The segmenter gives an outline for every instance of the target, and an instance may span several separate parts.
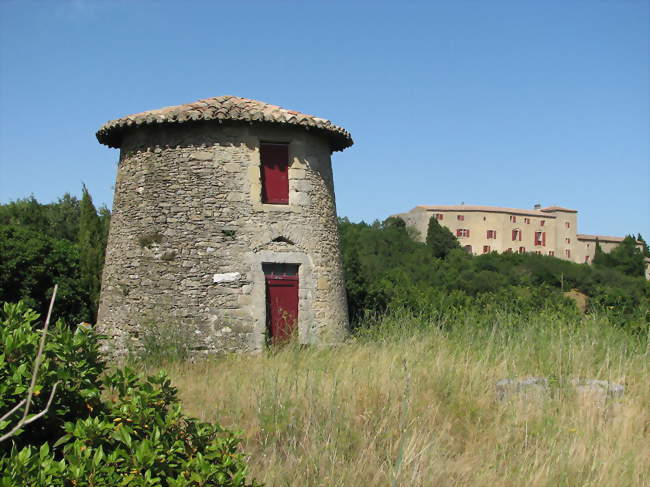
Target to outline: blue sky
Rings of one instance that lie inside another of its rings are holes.
[[[225,94],[257,99],[330,119],[351,132],[356,145],[333,158],[338,215],[370,221],[423,204],[474,204],[529,208],[538,203],[579,209],[579,232],[612,235],[640,232],[650,238],[650,74],[650,1],[459,1],[437,2],[325,1],[56,1],[0,0],[0,202],[33,194],[42,202],[54,201],[66,191],[78,195],[84,181],[97,203],[111,205],[118,151],[99,145],[93,133],[107,120],[138,112]]]

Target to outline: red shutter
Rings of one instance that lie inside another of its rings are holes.
[[[512,230],[512,240],[515,241],[516,239],[516,230]]]
[[[520,231],[518,232],[519,240],[520,242],[522,239],[522,233],[524,232]]]
[[[461,233],[461,229],[457,229],[456,232],[456,236],[459,237],[460,237],[462,232]]]
[[[466,231],[466,237],[469,237],[470,235],[470,231],[468,228]]]
[[[288,204],[289,200],[288,167],[288,144],[261,144],[260,148],[262,188],[262,202],[272,204]]]
[[[545,232],[542,232],[542,246],[545,246],[546,245],[546,241]]]

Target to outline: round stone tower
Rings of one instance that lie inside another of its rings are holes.
[[[341,339],[348,329],[347,308],[340,253],[330,153],[352,146],[351,134],[330,121],[256,101],[232,96],[223,96],[141,113],[108,122],[96,133],[100,143],[121,149],[98,316],[98,331],[110,338],[105,342],[109,352],[118,355],[141,347],[150,333],[161,333],[173,340],[181,340],[196,352],[258,351],[270,343],[296,338],[300,343],[330,343]]]

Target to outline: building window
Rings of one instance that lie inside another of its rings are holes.
[[[565,252],[566,257],[569,258],[571,257],[571,253],[569,249],[566,249]]]
[[[487,239],[496,239],[496,230],[487,230]]]
[[[470,235],[470,230],[468,229],[457,229],[456,234],[457,237],[469,237]]]
[[[537,246],[545,246],[545,232],[537,231],[536,230],[534,237],[534,245]]]
[[[554,256],[554,251],[549,251],[548,254],[550,256]]]
[[[457,220],[460,221],[464,221],[464,215],[457,215]]]
[[[260,147],[261,177],[262,185],[262,202],[269,204],[289,204],[289,193],[288,170],[289,163],[288,144],[280,144],[262,143]]]
[[[514,222],[512,223],[516,222],[516,216],[512,215],[510,215],[510,222]]]
[[[526,224],[530,224],[530,218],[524,218],[524,223]]]
[[[506,253],[512,253],[512,248],[508,248],[507,250],[506,248]]]
[[[571,239],[568,237],[566,237],[565,240],[566,243],[569,244],[571,243]]]
[[[526,252],[526,251],[525,247],[519,247],[519,253],[522,254]]]
[[[543,220],[540,221],[540,226],[544,226],[545,225],[545,221]]]
[[[490,252],[490,246],[486,245],[484,245],[483,248],[483,253],[485,254]]]
[[[541,255],[541,251],[535,251],[534,253],[538,255]]]
[[[589,263],[590,256],[588,255],[586,255],[585,258],[585,263]]]
[[[566,221],[568,222],[565,222],[565,226],[567,229],[570,228],[570,222]]]
[[[444,215],[440,213],[436,213],[435,215],[435,219],[439,221],[443,220],[444,216]]]
[[[512,240],[515,241],[521,241],[522,239],[522,233],[520,229],[513,229],[512,232]]]

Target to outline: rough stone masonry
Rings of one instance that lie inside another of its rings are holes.
[[[109,337],[105,344],[108,353],[122,355],[141,346],[143,333],[151,326],[178,327],[194,351],[208,353],[262,350],[268,341],[268,307],[263,264],[289,264],[298,265],[298,299],[297,338],[300,343],[328,343],[340,340],[348,330],[347,307],[339,245],[331,161],[331,153],[353,145],[349,133],[329,121],[253,100],[224,96],[147,112],[108,122],[96,134],[102,144],[121,149],[97,323],[99,332]],[[260,143],[288,144],[288,204],[263,203],[260,152]]]

